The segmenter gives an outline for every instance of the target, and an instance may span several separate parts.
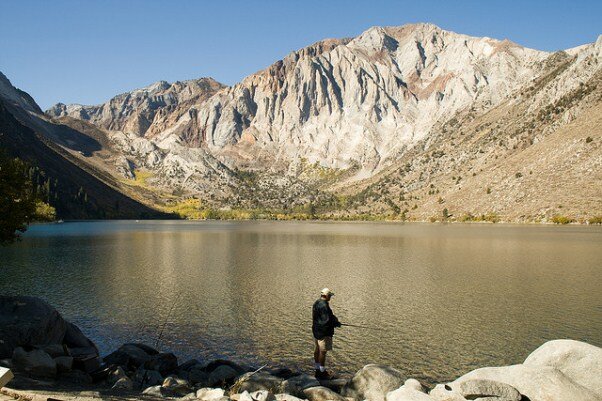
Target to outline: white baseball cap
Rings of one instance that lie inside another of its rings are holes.
[[[335,294],[328,288],[323,288],[321,291],[321,295],[328,296],[332,296]]]

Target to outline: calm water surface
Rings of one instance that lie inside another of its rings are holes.
[[[312,370],[311,304],[325,285],[337,292],[331,305],[341,321],[379,328],[374,330],[347,328],[338,330],[331,360],[336,372],[351,372],[368,363],[385,363],[428,383],[449,380],[479,366],[518,363],[544,341],[559,338],[580,339],[602,347],[602,228],[588,227],[266,222],[85,222],[32,226],[21,243],[0,250],[0,293],[37,295],[45,298],[97,342],[104,354],[125,342],[142,341],[154,344],[163,327],[160,347],[174,351],[181,359],[225,357],[251,364],[285,365]]]

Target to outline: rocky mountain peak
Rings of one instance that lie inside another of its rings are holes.
[[[13,86],[7,77],[0,71],[0,98],[2,99],[10,105],[18,107],[32,113],[41,114],[42,111],[33,98],[27,93]]]

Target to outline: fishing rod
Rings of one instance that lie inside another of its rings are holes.
[[[341,326],[353,327],[367,329],[372,330],[376,330],[381,331],[382,329],[380,328],[367,326],[344,323],[341,323]]]

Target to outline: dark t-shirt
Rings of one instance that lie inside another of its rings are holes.
[[[313,321],[312,328],[313,334],[316,339],[321,339],[325,337],[334,335],[334,328],[341,326],[337,318],[333,313],[327,301],[321,298],[313,304],[312,313]]]

